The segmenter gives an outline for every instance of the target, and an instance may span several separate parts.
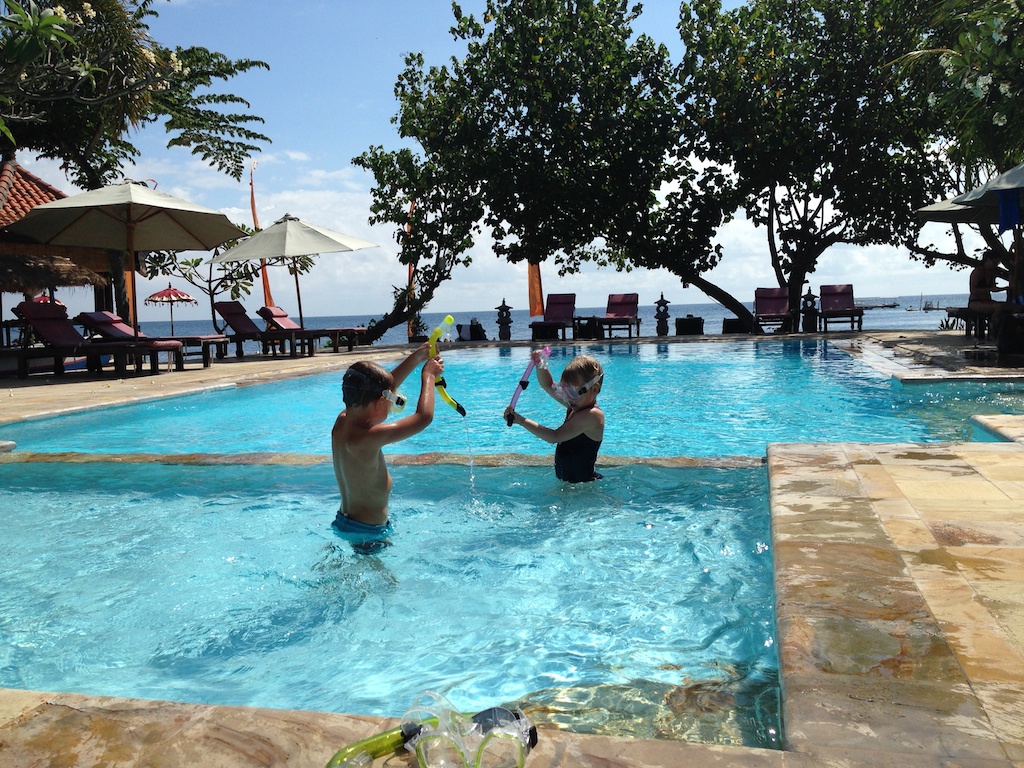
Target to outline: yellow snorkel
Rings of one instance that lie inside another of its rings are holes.
[[[452,315],[447,315],[442,322],[431,334],[428,340],[429,346],[429,353],[431,357],[437,356],[437,342],[447,330],[451,328],[454,323],[454,319]],[[441,398],[453,408],[460,416],[466,417],[466,410],[448,394],[446,390],[446,383],[443,377],[436,381],[435,385]]]

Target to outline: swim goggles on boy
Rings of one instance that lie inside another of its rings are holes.
[[[553,384],[552,389],[554,395],[557,399],[565,404],[571,406],[603,379],[603,373],[599,373],[594,377],[581,386],[571,385],[561,381]]]
[[[389,390],[383,390],[381,393],[381,397],[389,401],[389,412],[393,414],[401,412],[404,408],[408,399],[400,393]]]
[[[408,750],[415,752],[420,768],[523,768],[526,756],[537,741],[536,730],[520,710],[513,711],[499,707],[488,709],[469,717],[455,711],[445,697],[436,692],[426,691],[418,696],[412,707],[405,715],[401,726]]]

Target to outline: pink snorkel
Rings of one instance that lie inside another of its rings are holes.
[[[518,384],[512,397],[509,408],[514,411],[520,395],[528,386],[530,376],[536,364],[535,357],[531,354],[530,360],[521,379]],[[544,347],[540,354],[545,360],[550,354],[550,347]],[[513,421],[513,417],[511,414],[506,417],[507,425],[512,427]]]

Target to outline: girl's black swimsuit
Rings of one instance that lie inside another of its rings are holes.
[[[592,439],[585,434],[581,434],[555,446],[555,466],[556,478],[570,483],[587,482],[599,479],[603,476],[595,471],[596,460],[601,443]],[[567,417],[572,414],[571,409]]]

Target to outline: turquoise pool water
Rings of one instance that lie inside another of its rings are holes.
[[[573,355],[583,352],[599,357],[607,372],[600,402],[608,417],[602,455],[652,456],[763,456],[768,442],[858,441],[863,442],[974,440],[968,418],[975,413],[1024,413],[1024,387],[1005,383],[941,383],[901,386],[823,341],[739,342],[723,343],[602,345],[555,348],[551,367],[558,372]],[[339,372],[2,427],[0,439],[14,440],[22,450],[50,451],[190,453],[285,452],[329,454],[329,431],[341,407]],[[445,353],[448,391],[468,409],[465,420],[438,400],[435,422],[422,434],[387,450],[394,452],[516,453],[547,454],[551,448],[519,428],[507,428],[501,415],[529,358],[526,348],[454,349]],[[518,410],[544,423],[557,426],[565,414],[534,384],[521,397]],[[419,380],[409,379],[401,389],[414,400]]]
[[[465,710],[522,701],[535,719],[587,732],[774,747],[781,745],[766,474],[758,469],[673,469],[612,466],[601,484],[564,486],[545,468],[482,469],[460,464],[394,468],[394,544],[374,556],[358,555],[330,532],[338,494],[328,463],[307,467],[52,463],[0,465],[5,501],[0,580],[0,686],[397,716],[425,688],[441,689]],[[1024,411],[1020,386],[993,383],[900,386],[822,341],[590,345],[554,350],[556,373],[577,352],[598,355],[608,372],[601,402],[609,418],[602,456],[763,456],[767,443],[778,441],[927,441],[972,439],[966,420],[975,413]],[[0,439],[16,440],[21,450],[164,454],[262,452],[328,454],[330,428],[339,409],[341,372],[1,427]],[[527,361],[526,348],[446,351],[449,389],[469,410],[464,420],[439,403],[434,425],[392,452],[550,453],[550,447],[505,424],[500,416]],[[562,420],[561,409],[534,386],[520,400],[520,411],[550,425]],[[401,388],[414,397],[417,380]]]
[[[5,494],[4,533],[0,546],[0,686],[201,702],[397,715],[424,689],[444,690],[459,707],[474,711],[501,702],[522,702],[535,721],[563,723],[576,731],[778,747],[780,732],[766,482],[764,470],[621,468],[615,482],[574,487],[556,483],[546,468],[469,470],[464,464],[395,468],[394,543],[374,556],[359,555],[329,531],[337,494],[330,467],[124,465],[113,473],[104,464],[0,465]]]

